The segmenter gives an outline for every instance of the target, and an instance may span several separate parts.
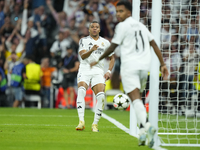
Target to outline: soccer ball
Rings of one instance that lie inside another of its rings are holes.
[[[128,107],[130,103],[129,97],[125,94],[121,93],[120,93],[116,95],[115,96],[113,100],[113,104],[114,108],[119,110],[123,110],[127,108],[128,108]]]

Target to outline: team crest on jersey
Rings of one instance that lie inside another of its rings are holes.
[[[100,45],[105,46],[103,42],[102,43],[102,44]]]

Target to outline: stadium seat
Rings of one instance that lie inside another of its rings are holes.
[[[22,108],[25,108],[25,101],[36,102],[38,103],[37,106],[38,109],[41,109],[41,97],[38,95],[24,95],[24,101],[22,101]]]

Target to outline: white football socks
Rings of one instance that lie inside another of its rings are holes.
[[[144,126],[145,128],[147,115],[146,110],[144,106],[144,105],[140,99],[137,99],[132,102],[131,103],[135,111],[137,118],[138,123],[141,124],[142,124],[143,128]]]
[[[78,88],[77,103],[77,108],[79,119],[79,121],[84,121],[84,117],[85,107],[85,100],[84,99],[86,94],[86,90],[85,87],[82,86]]]
[[[95,110],[94,120],[93,124],[98,124],[99,121],[101,117],[104,107],[105,97],[105,93],[103,92],[99,92],[98,94],[97,92],[96,99],[97,97],[97,102]]]

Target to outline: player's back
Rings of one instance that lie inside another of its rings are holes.
[[[120,23],[117,25],[115,34],[116,34],[113,39],[112,42],[120,45],[120,53],[122,65],[122,67],[130,66],[136,70],[148,70],[151,59],[150,44],[149,42],[153,40],[153,36],[143,24],[135,20],[131,17],[129,17],[124,21]],[[120,40],[117,39],[120,38]]]

